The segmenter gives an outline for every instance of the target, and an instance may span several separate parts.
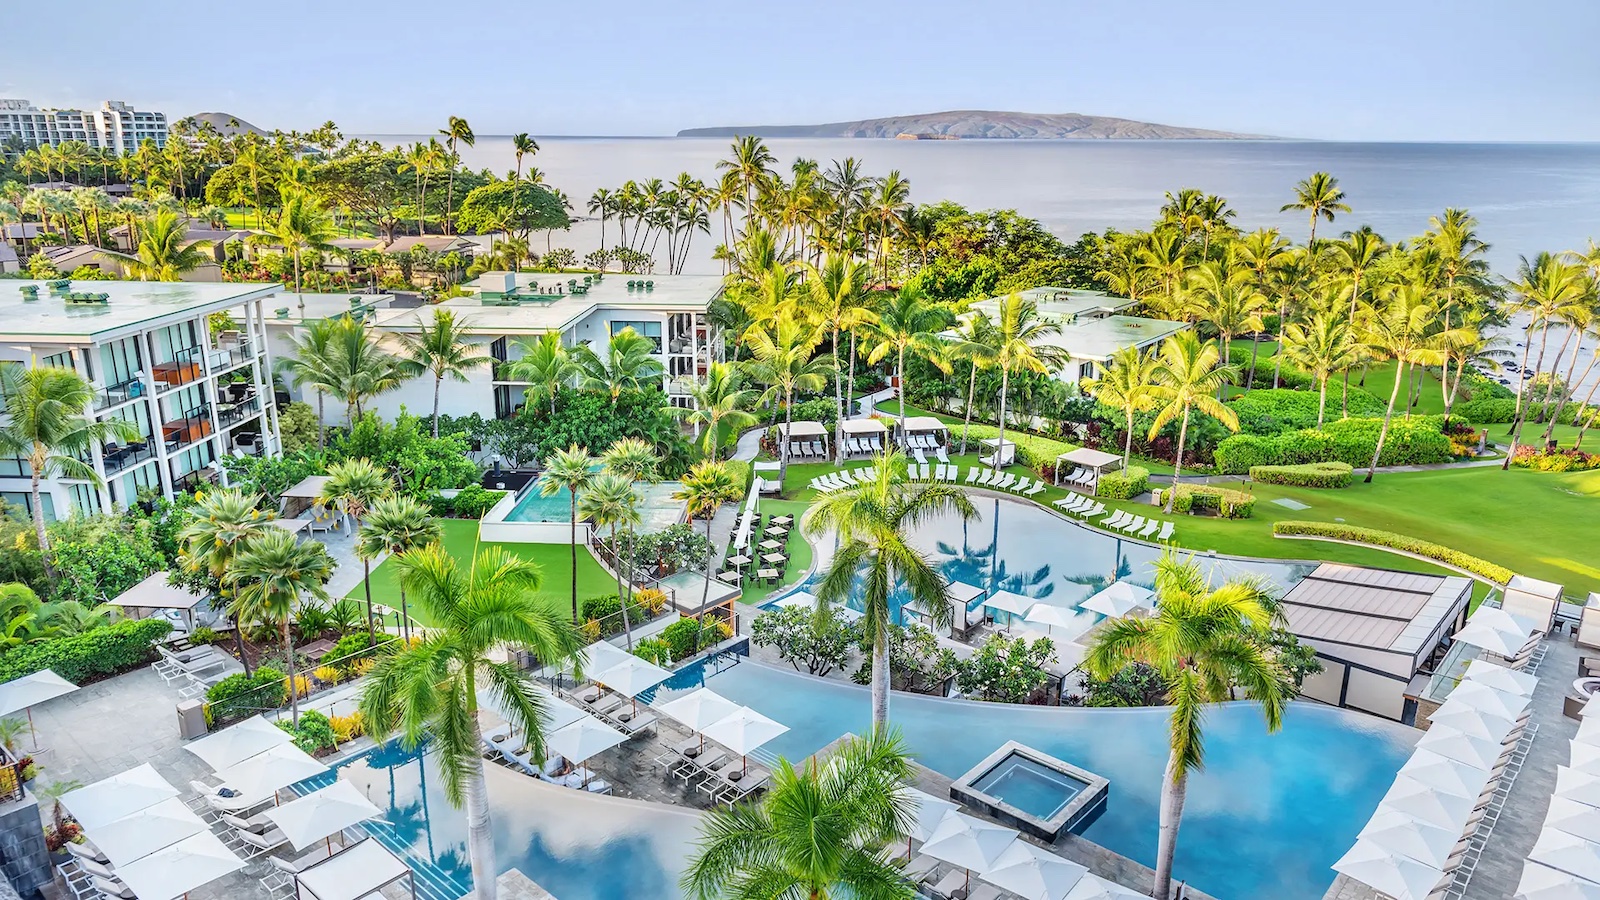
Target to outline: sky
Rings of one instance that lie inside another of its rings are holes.
[[[917,0],[808,0],[804,2],[483,0],[463,5],[435,0],[282,0],[273,4],[145,2],[135,9],[122,0],[73,0],[72,19],[94,25],[80,29],[63,22],[57,3],[18,3],[0,15],[0,97],[27,98],[42,106],[92,106],[116,98],[175,117],[203,111],[226,111],[267,129],[309,128],[331,118],[348,134],[433,132],[451,115],[465,116],[479,134],[661,135],[696,126],[815,123],[954,109],[1074,112],[1246,133],[1331,140],[1600,141],[1600,3],[1595,0],[1346,0],[1340,4],[1172,0]]]

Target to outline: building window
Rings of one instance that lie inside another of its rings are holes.
[[[100,508],[98,492],[91,486],[84,484],[73,484],[68,487],[72,505],[76,512],[86,516],[96,514]]]
[[[1080,363],[1079,372],[1079,379],[1095,377],[1095,364],[1091,362]]]
[[[19,508],[31,519],[32,513],[31,493],[27,492],[0,492],[0,499],[6,503]],[[46,522],[56,521],[56,515],[53,502],[53,495],[49,492],[41,492],[41,498]]]
[[[613,337],[625,329],[632,328],[637,334],[651,339],[656,354],[661,354],[663,344],[661,323],[657,322],[633,321],[613,321],[609,323],[610,333]]]

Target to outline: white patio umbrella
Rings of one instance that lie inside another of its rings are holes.
[[[926,840],[932,835],[945,814],[960,809],[957,803],[912,788],[909,793],[917,800],[916,817],[908,836],[908,840]]]
[[[1457,641],[1486,650],[1504,657],[1514,657],[1524,649],[1530,636],[1529,630],[1514,622],[1509,615],[1495,608],[1483,606],[1470,617],[1467,624],[1453,636]]]
[[[1429,718],[1430,727],[1434,726],[1451,728],[1473,737],[1498,743],[1503,742],[1517,725],[1514,721],[1487,710],[1476,709],[1465,704],[1451,705],[1447,703]]]
[[[1600,695],[1591,695],[1589,699],[1582,708],[1579,713],[1580,718],[1586,718],[1593,714],[1600,713],[1600,700],[1596,700]]]
[[[920,849],[923,854],[960,866],[967,871],[969,886],[971,873],[975,870],[982,874],[992,871],[1001,855],[1020,838],[1015,830],[997,826],[952,810],[944,816]]]
[[[588,759],[627,740],[627,735],[592,717],[586,717],[546,736],[546,750],[560,755],[575,765],[579,765]]]
[[[1513,720],[1518,719],[1531,703],[1530,698],[1521,695],[1498,690],[1485,684],[1477,682],[1462,682],[1454,688],[1441,707],[1452,705],[1465,705]]]
[[[1412,817],[1391,808],[1380,808],[1358,835],[1358,840],[1365,840],[1382,847],[1391,852],[1442,869],[1460,838],[1459,833]]]
[[[1528,858],[1534,861],[1589,881],[1600,881],[1600,844],[1554,829],[1545,829],[1540,834]]]
[[[357,787],[348,781],[336,780],[332,785],[267,811],[266,816],[283,832],[298,853],[319,840],[331,843],[331,836],[355,825],[378,816],[381,811],[365,797]]]
[[[531,685],[531,692],[539,699],[546,715],[544,724],[547,731],[558,729],[587,715],[584,711],[560,698],[550,691],[538,685]],[[514,719],[487,688],[477,691],[477,698],[480,709],[487,709],[509,725]]]
[[[248,797],[268,797],[281,789],[327,771],[328,767],[291,743],[275,747],[216,773],[226,786]]]
[[[118,865],[116,875],[142,900],[172,900],[244,867],[246,863],[232,852],[212,833],[197,834],[126,865]]]
[[[1586,717],[1581,719],[1578,729],[1572,740],[1579,743],[1600,747],[1600,717]]]
[[[796,591],[777,601],[774,605],[785,608],[801,608],[814,611],[819,605],[819,599],[813,594],[806,591]]]
[[[1080,608],[1092,610],[1112,618],[1119,618],[1139,608],[1151,608],[1155,592],[1126,581],[1116,581],[1080,604]]]
[[[1048,633],[1053,633],[1052,628],[1058,626],[1068,626],[1074,624],[1077,618],[1077,611],[1071,608],[1053,605],[1045,602],[1040,602],[1029,608],[1024,620],[1033,624],[1045,625]]]
[[[1600,777],[1573,769],[1566,766],[1557,766],[1556,786],[1554,796],[1573,800],[1594,807],[1600,808]]]
[[[214,771],[230,767],[274,747],[292,742],[292,737],[282,729],[260,717],[256,716],[188,744],[183,748],[203,760]]]
[[[1476,806],[1476,799],[1451,795],[1416,781],[1406,776],[1399,776],[1379,804],[1379,809],[1388,808],[1436,826],[1461,832]]]
[[[1600,842],[1600,810],[1575,800],[1554,795],[1550,800],[1543,826],[1547,829],[1556,829],[1592,841]]]
[[[1128,898],[1149,898],[1147,895],[1090,873],[1083,876],[1062,900],[1124,900]]]
[[[740,705],[707,688],[702,687],[659,706],[659,711],[698,733],[704,728],[735,713],[740,709]]]
[[[62,795],[61,802],[85,830],[92,830],[168,799],[179,796],[179,792],[147,763]]]
[[[1448,726],[1441,725],[1430,728],[1416,744],[1416,749],[1427,749],[1455,760],[1486,770],[1492,770],[1501,756],[1503,749],[1499,743],[1472,737]]]
[[[1409,757],[1398,773],[1424,785],[1454,796],[1473,798],[1480,796],[1490,777],[1490,772],[1427,750],[1418,750]]]
[[[1537,676],[1515,670],[1484,660],[1473,660],[1469,664],[1462,680],[1484,684],[1506,692],[1528,697],[1532,696],[1538,682]]]
[[[791,729],[747,707],[742,706],[734,713],[713,723],[702,730],[704,736],[745,757],[754,750]],[[742,763],[747,769],[747,758]]]
[[[1579,771],[1591,774],[1600,775],[1600,747],[1575,740],[1570,740],[1569,744],[1570,754],[1570,767]]]
[[[1025,841],[1016,840],[994,861],[994,867],[983,876],[987,882],[1018,895],[1026,900],[1062,900],[1087,873],[1086,867],[1058,856]]]
[[[176,796],[94,829],[90,836],[95,844],[115,866],[123,866],[196,834],[208,831],[207,825]]]
[[[1600,900],[1600,885],[1539,863],[1530,861],[1525,863],[1514,900]]]
[[[25,710],[35,751],[40,750],[31,712],[33,706],[76,691],[78,687],[48,668],[0,685],[0,719]]]
[[[1025,617],[1034,606],[1039,603],[1038,599],[1023,596],[1010,591],[998,590],[987,597],[983,602],[984,607],[996,610],[1020,617]]]
[[[586,660],[583,668],[586,676],[593,680],[596,673],[600,672],[613,667],[629,659],[636,658],[624,650],[606,641],[601,640],[589,645],[585,648]]]
[[[1425,900],[1444,878],[1444,873],[1437,868],[1407,857],[1391,853],[1388,849],[1374,842],[1362,839],[1356,842],[1352,849],[1333,865],[1333,869],[1396,900]]]

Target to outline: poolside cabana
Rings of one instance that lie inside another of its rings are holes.
[[[280,515],[286,519],[294,519],[307,509],[320,498],[326,485],[330,480],[329,476],[312,475],[305,478],[289,488],[280,497]]]
[[[1002,612],[1008,615],[1007,628],[1018,619],[1025,617],[1033,606],[1039,602],[1035,599],[1004,590],[995,592],[984,600],[983,606],[989,610]]]
[[[829,455],[829,441],[827,429],[818,421],[799,421],[777,426],[780,439],[788,443],[788,455],[792,458],[803,458],[826,459]]]
[[[169,571],[163,570],[152,574],[116,597],[104,601],[108,604],[129,610],[131,618],[142,618],[151,611],[164,610],[173,612],[178,620],[173,624],[186,624],[190,632],[194,629],[194,609],[206,601],[207,596],[168,584]]]
[[[846,419],[839,424],[843,434],[843,442],[840,447],[840,458],[855,455],[871,455],[882,451],[887,430],[883,422],[875,418]]]
[[[1003,468],[1015,462],[1016,454],[1016,444],[1009,440],[1002,441],[998,438],[987,438],[979,442],[988,451],[980,457],[980,462],[993,468]]]
[[[899,437],[899,443],[908,449],[932,449],[936,446],[948,444],[948,426],[936,417],[930,416],[912,416],[906,418]]]
[[[1085,447],[1081,447],[1059,455],[1054,464],[1054,479],[1058,484],[1063,482],[1062,473],[1063,463],[1071,465],[1066,483],[1080,485],[1092,490],[1101,475],[1108,469],[1121,463],[1123,458],[1119,455]]]
[[[350,846],[295,875],[296,897],[304,900],[361,900],[403,880],[408,880],[413,900],[417,896],[414,875],[408,866],[374,839],[368,838]]]
[[[781,470],[781,464],[777,461],[757,461],[752,463],[752,469],[755,475],[753,487],[758,494],[767,495],[776,495],[781,494],[782,482],[778,476]]]

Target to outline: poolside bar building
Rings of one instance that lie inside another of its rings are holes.
[[[1417,694],[1444,648],[1445,640],[1464,624],[1473,584],[1467,577],[1433,575],[1324,563],[1299,582],[1281,601],[1291,631],[1305,644],[1315,649],[1325,671],[1304,681],[1303,696],[1414,725],[1417,715]]]

